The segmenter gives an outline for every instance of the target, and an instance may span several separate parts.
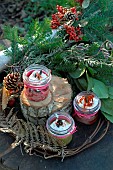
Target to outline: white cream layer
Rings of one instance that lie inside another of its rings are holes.
[[[29,77],[29,81],[40,81],[40,78],[39,80],[36,76],[36,73],[38,73],[39,75],[40,71],[41,70],[36,70],[34,71],[33,71]],[[46,74],[42,72],[41,76],[41,81],[45,79],[47,76]]]
[[[85,109],[92,109],[98,105],[98,98],[95,98],[94,96],[93,101],[93,103],[91,100],[91,104],[93,105],[89,106],[85,106]],[[80,103],[80,99],[83,97],[79,96],[78,95],[77,99],[79,107],[84,108],[85,102],[83,98],[83,101],[82,99]]]

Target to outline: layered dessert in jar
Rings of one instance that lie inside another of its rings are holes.
[[[75,97],[75,98],[73,102],[74,109],[74,113],[73,116],[79,121],[86,124],[90,124],[89,125],[94,123],[97,120],[98,116],[98,112],[101,106],[101,102],[100,99],[92,92],[84,91],[80,93]]]
[[[23,74],[24,90],[24,92],[26,96],[28,99],[29,100],[37,102],[41,101],[47,98],[47,97],[49,93],[49,85],[51,78],[51,72],[47,67],[40,65],[32,65],[25,69],[25,70]]]
[[[55,113],[49,117],[49,119],[47,121],[46,125],[47,129],[51,135],[55,138],[59,140],[61,140],[61,142],[62,142],[64,146],[70,143],[72,139],[72,135],[76,130],[76,128],[75,123],[73,119],[69,114],[62,112],[57,112]]]

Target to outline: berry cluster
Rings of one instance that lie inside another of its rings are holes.
[[[76,10],[76,7],[73,7],[69,9],[68,8],[64,8],[61,6],[57,5],[56,10],[57,8],[58,12],[52,15],[51,27],[52,29],[56,29],[60,27],[61,25],[62,27],[66,32],[69,36],[69,40],[75,40],[77,42],[81,40],[82,39],[81,36],[82,32],[81,34],[81,30],[79,26],[76,27],[72,26],[73,23],[78,20],[78,14]]]
[[[70,16],[69,18],[67,17],[71,15],[69,14],[73,15],[74,15],[74,16],[72,20],[78,20],[78,14],[77,16],[76,8],[74,7],[69,9],[65,8],[64,8],[61,6],[57,5],[56,10],[57,8],[58,12],[52,15],[51,27],[52,29],[56,29],[60,26],[62,25],[66,22],[70,20]]]
[[[77,27],[70,26],[66,25],[64,25],[65,31],[66,29],[67,34],[69,34],[69,40],[75,40],[77,42],[81,40],[82,40],[81,35],[81,33],[82,35],[81,30],[79,26]]]

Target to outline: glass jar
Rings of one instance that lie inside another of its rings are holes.
[[[70,143],[72,139],[72,135],[75,131],[76,133],[76,128],[74,120],[69,114],[62,112],[56,112],[50,116],[47,121],[46,125],[47,129],[52,136],[57,139],[62,141],[64,146]]]
[[[50,70],[46,67],[42,65],[38,65],[34,64],[26,68],[23,74],[24,90],[24,92],[28,100],[34,101],[37,102],[41,101],[47,98],[49,91],[49,85],[51,78],[51,70]]]
[[[74,113],[73,115],[76,119],[77,120],[80,122],[85,123],[83,124],[88,124],[88,125],[92,124],[97,120],[98,116],[98,112],[101,106],[101,102],[100,99],[92,92],[84,91],[80,93],[75,97],[75,98],[73,102],[74,109]]]

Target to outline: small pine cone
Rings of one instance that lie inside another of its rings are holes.
[[[64,18],[64,19],[68,21],[73,20],[73,22],[76,18],[76,15],[70,11],[69,11],[65,13]]]
[[[20,82],[20,73],[18,72],[11,72],[13,73],[9,73],[5,78],[4,77],[3,84],[7,90],[17,90],[18,88],[18,82]]]

